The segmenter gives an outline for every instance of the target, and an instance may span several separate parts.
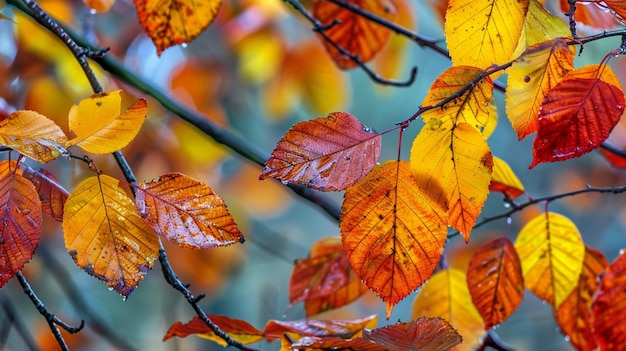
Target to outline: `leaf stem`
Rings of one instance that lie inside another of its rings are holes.
[[[24,292],[29,298],[37,310],[46,320],[57,342],[63,351],[69,351],[69,349],[59,330],[59,326],[72,334],[76,333],[84,328],[84,321],[83,319],[78,327],[74,327],[67,324],[61,320],[52,313],[48,311],[43,303],[37,296],[21,272],[17,272],[16,276]]]

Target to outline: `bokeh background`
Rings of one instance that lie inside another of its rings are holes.
[[[336,68],[302,17],[279,0],[226,0],[215,23],[196,41],[166,50],[160,57],[138,23],[132,1],[117,0],[108,12],[93,11],[81,0],[44,0],[40,4],[53,15],[99,46],[105,47],[128,67],[208,118],[232,130],[269,152],[292,124],[336,111],[348,111],[377,132],[386,130],[415,113],[433,80],[450,65],[449,60],[394,34],[390,45],[370,66],[384,77],[404,80],[412,67],[419,67],[418,79],[410,88],[396,88],[374,84],[360,69],[344,73]],[[288,306],[288,284],[294,260],[307,256],[310,245],[322,237],[339,235],[336,221],[273,180],[258,181],[260,168],[214,142],[148,98],[150,113],[138,137],[124,151],[139,180],[149,180],[175,170],[204,181],[224,198],[246,239],[246,244],[201,251],[190,251],[165,243],[169,258],[182,281],[190,283],[194,293],[207,293],[201,304],[207,312],[243,319],[261,329],[269,319],[290,320],[304,317],[302,305]],[[135,350],[218,350],[222,347],[196,337],[161,341],[171,323],[190,320],[194,314],[181,295],[165,283],[158,264],[126,301],[77,268],[66,251],[60,225],[46,218],[41,245],[23,272],[48,308],[70,324],[86,319],[86,330],[68,339],[73,350],[106,350],[127,348],[110,342],[88,317],[94,315]],[[0,21],[0,108],[7,112],[17,109],[33,109],[55,120],[69,134],[66,116],[71,106],[92,93],[78,65],[65,47],[27,18],[1,2],[4,19]],[[587,185],[610,186],[626,183],[623,171],[614,168],[597,152],[564,163],[541,165],[530,171],[532,139],[518,141],[503,113],[503,94],[495,93],[500,117],[497,129],[488,141],[494,155],[506,160],[524,184],[530,198],[583,188]],[[567,215],[577,224],[587,245],[602,250],[611,261],[626,244],[623,196],[589,194],[561,200],[550,205],[550,209]],[[553,320],[551,309],[527,290],[523,303],[513,316],[496,330],[503,340],[518,350],[571,350]],[[0,302],[15,312],[15,317],[0,308],[0,350],[29,350],[17,327],[21,322],[31,339],[43,350],[58,349],[47,326],[13,280],[0,289]],[[469,245],[456,236],[445,247],[450,266],[465,270],[474,248],[502,234],[514,238],[523,224],[543,209],[537,206],[515,215],[510,226],[499,220],[473,232]],[[384,304],[370,292],[354,304],[317,316],[321,318],[354,318],[378,313],[381,325],[409,320],[414,293],[396,306],[389,322],[384,319]],[[445,44],[437,1],[410,1],[400,11],[402,24]],[[83,163],[62,159],[44,165],[70,190],[91,173]],[[619,46],[619,37],[586,45],[575,65],[600,62],[607,52]],[[93,64],[107,90],[124,89],[124,108],[142,95]],[[398,140],[396,132],[384,135],[381,161],[396,158]],[[501,194],[491,194],[482,216],[495,215],[506,211]],[[417,120],[405,132],[401,156],[407,160],[411,143],[422,123]],[[122,178],[111,156],[93,158],[103,172]],[[624,125],[619,124],[611,140],[618,148],[626,145]],[[609,62],[625,83],[624,60],[616,57]],[[259,345],[262,350],[278,350],[279,343]],[[342,193],[327,196],[340,205]]]

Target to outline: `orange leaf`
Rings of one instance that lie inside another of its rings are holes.
[[[63,209],[69,193],[58,181],[53,175],[44,169],[35,170],[27,166],[22,165],[23,174],[25,178],[29,179],[35,186],[42,204],[42,210],[52,218],[58,221],[62,221],[63,215]]]
[[[377,162],[380,153],[381,135],[374,132],[360,123],[353,115],[343,112],[330,113],[327,118],[320,118],[295,124],[282,138],[272,153],[265,166],[259,178],[264,179],[269,177],[292,183],[303,184],[318,190],[329,191],[344,190],[367,174]]]
[[[570,343],[578,350],[597,350],[597,345],[594,339],[591,310],[592,298],[598,286],[598,276],[609,264],[603,254],[599,251],[586,247],[583,269],[579,278],[578,285],[554,313],[557,322],[562,332],[569,337]]]
[[[328,295],[348,284],[349,280],[348,276],[351,269],[339,237],[329,237],[316,242],[311,249],[311,253],[309,258],[297,261],[291,276],[289,284],[289,300],[291,304]]]
[[[455,349],[458,350],[471,350],[480,343],[481,339],[485,333],[483,320],[471,301],[466,281],[465,275],[462,271],[455,269],[447,269],[438,272],[432,276],[422,288],[414,301],[412,308],[412,319],[416,319],[423,316],[428,317],[440,317],[449,322],[463,338],[463,343]]]
[[[344,286],[332,293],[331,294],[314,299],[309,299],[305,301],[305,308],[306,316],[310,316],[329,310],[341,307],[352,302],[369,290],[367,287],[350,267],[348,275],[348,283]]]
[[[388,29],[353,12],[325,0],[315,0],[313,6],[313,16],[326,27],[335,21],[339,21],[324,32],[330,39],[353,55],[357,55],[362,62],[368,62],[380,51],[387,42],[391,33]],[[390,0],[348,0],[347,2],[382,18],[393,21],[396,15],[396,10]],[[358,66],[355,62],[342,54],[333,46],[323,39],[321,39],[335,62],[341,69],[349,69]]]
[[[41,204],[35,188],[32,183],[16,171],[16,162],[1,161],[0,166],[0,215],[3,223],[0,233],[0,288],[19,271],[23,268],[26,263],[31,259],[39,243],[42,221]]]
[[[0,122],[0,144],[7,146],[38,162],[45,163],[69,153],[64,147],[67,142],[67,138],[59,126],[45,116],[33,111],[16,111]]]
[[[566,217],[556,213],[546,212],[529,221],[521,230],[517,238],[515,246],[522,264],[522,269],[526,287],[542,299],[550,303],[557,309],[578,284],[578,278],[582,269],[585,252],[585,248],[578,230],[574,224]]]
[[[486,329],[491,329],[503,322],[515,311],[523,299],[524,285],[520,260],[511,241],[506,237],[502,237],[484,244],[474,251],[467,270],[467,283],[472,300],[484,320]]]
[[[257,342],[264,338],[264,334],[245,321],[237,319],[233,319],[225,316],[217,315],[208,315],[208,318],[224,332],[234,340],[244,344],[249,344]],[[178,322],[174,323],[168,330],[163,339],[165,341],[173,337],[183,338],[188,336],[193,335],[213,341],[220,345],[225,346],[229,345],[223,339],[215,334],[212,329],[207,326],[197,315],[191,321],[185,324]]]
[[[65,206],[62,226],[67,250],[77,265],[91,275],[101,280],[124,297],[128,296],[138,285],[152,267],[158,255],[159,242],[156,234],[144,223],[133,202],[118,185],[118,180],[106,175],[101,175],[88,178],[80,183],[68,197]]]
[[[133,0],[139,21],[146,33],[152,40],[157,50],[157,55],[161,55],[164,50],[172,46],[186,43],[194,39],[202,33],[212,22],[218,14],[222,1],[216,0]]]
[[[375,167],[368,175],[346,191],[341,212],[340,230],[345,251],[354,270],[364,282],[386,302],[388,319],[394,305],[424,283],[431,275],[440,259],[446,239],[447,229],[445,211],[440,204],[428,198],[412,176],[407,161],[388,161]]]
[[[622,250],[619,255],[615,260],[605,271],[600,280],[600,285],[593,299],[592,306],[593,333],[598,344],[600,350],[622,350],[626,342],[626,323],[623,322],[626,318],[626,256]]]
[[[136,197],[135,202],[143,219],[155,232],[180,246],[190,248],[206,248],[229,245],[238,241],[243,243],[244,239],[221,197],[205,184],[188,176],[178,173],[171,173],[160,176],[156,181],[142,182],[136,190]]]
[[[426,318],[422,317],[412,321],[379,328],[369,331],[367,330],[363,332],[364,338],[372,341],[384,346],[388,350],[401,351],[405,350],[422,351],[447,351],[463,341],[458,333],[446,320],[439,318]]]
[[[430,118],[445,119],[450,119],[454,125],[461,123],[467,123],[473,126],[482,132],[494,118],[495,110],[491,111],[490,104],[492,102],[493,84],[491,79],[487,77],[476,84],[467,92],[440,108],[432,109],[426,112],[422,115],[422,119],[427,123]],[[424,106],[434,105],[454,95],[460,90],[472,82],[483,70],[474,67],[464,66],[453,66],[444,71],[433,83],[430,88],[427,95],[422,104]]]
[[[556,39],[535,45],[527,49],[512,65],[509,72],[508,83],[506,94],[506,114],[520,140],[537,131],[539,111],[545,96],[562,80],[565,75],[573,69],[574,54],[563,39]]]
[[[389,44],[384,47],[373,63],[375,71],[382,77],[393,77],[400,76],[406,66],[407,59],[412,56],[406,52],[410,42],[400,35],[394,35],[389,40]],[[417,28],[416,18],[414,20],[415,12],[413,2],[408,0],[390,0],[396,9],[397,17],[394,21],[397,25],[407,28]]]
[[[613,28],[617,24],[613,15],[608,11],[606,11],[606,7],[596,0],[589,0],[583,2],[577,1],[574,17],[575,21],[588,25],[594,28]],[[560,0],[560,7],[562,12],[565,13],[569,12],[570,6],[568,0]],[[606,3],[612,2],[610,1],[603,1]],[[620,1],[612,1],[616,3]]]
[[[626,167],[626,158],[621,155],[606,149],[602,147],[601,146],[598,150],[606,159],[612,167],[623,169],[625,169]],[[626,149],[622,147],[617,149],[621,151],[626,151]]]
[[[120,115],[121,90],[96,94],[88,98],[81,100],[79,104],[72,107],[69,113],[69,127],[76,134],[75,138],[69,141],[69,145],[77,145],[88,152],[96,154],[105,154],[114,152],[121,149],[133,140],[139,131],[146,116],[147,110],[146,100],[142,99],[138,100]]]
[[[539,123],[538,132],[533,145],[533,161],[530,168],[535,167],[538,163],[560,161],[580,156],[591,151],[607,139],[610,133],[619,120],[624,110],[625,99],[620,85],[609,66],[590,65],[570,72],[544,97],[539,114]]]
[[[494,64],[502,64],[509,61],[516,48],[524,26],[525,17],[528,7],[528,0],[488,0],[480,1],[450,0],[445,22],[445,35],[453,65],[469,65],[485,69]]]
[[[602,9],[605,5],[622,25],[626,22],[626,3],[622,0],[604,0],[601,2],[595,1]]]
[[[365,328],[372,328],[376,326],[377,322],[377,315],[372,315],[364,318],[349,320],[331,320],[327,321],[321,320],[308,319],[293,321],[286,321],[270,320],[266,325],[264,332],[266,336],[267,340],[271,341],[280,339],[283,333],[294,333],[301,336],[338,336],[344,338],[348,338],[363,330]]]
[[[518,178],[507,163],[503,160],[494,156],[493,159],[494,163],[492,177],[489,187],[489,191],[496,191],[504,193],[509,199],[514,199],[524,193],[524,187]]]
[[[455,125],[448,121],[442,121],[435,119],[430,119],[415,139],[412,146],[410,160],[413,174],[421,188],[427,192],[429,198],[442,202],[449,208],[448,224],[460,231],[467,242],[476,219],[480,213],[488,195],[493,163],[491,152],[482,134],[474,127],[466,123]]]

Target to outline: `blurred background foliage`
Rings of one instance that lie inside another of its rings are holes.
[[[395,35],[385,49],[370,66],[384,78],[405,79],[413,66],[419,66],[418,80],[408,89],[376,85],[361,71],[342,72],[335,66],[302,17],[279,0],[232,0],[225,2],[213,26],[192,43],[166,50],[160,57],[138,23],[131,1],[85,0],[41,0],[40,5],[55,18],[68,25],[124,62],[127,69],[135,71],[205,117],[242,135],[269,152],[292,124],[336,111],[347,111],[378,132],[391,128],[417,110],[432,81],[450,64],[448,60]],[[299,199],[277,181],[258,181],[260,168],[238,157],[148,99],[149,115],[138,137],[124,151],[139,180],[152,179],[173,170],[203,180],[224,198],[246,239],[246,244],[200,251],[185,250],[163,242],[180,280],[190,283],[193,292],[208,294],[202,303],[208,313],[244,319],[260,329],[268,319],[295,319],[304,317],[302,306],[288,306],[287,288],[294,259],[305,258],[312,243],[326,236],[338,235],[337,223],[315,207]],[[213,343],[195,338],[160,341],[172,322],[189,320],[194,314],[178,293],[165,284],[158,265],[126,302],[75,266],[64,247],[60,225],[46,218],[41,245],[24,273],[49,309],[68,322],[77,324],[84,317],[88,325],[84,332],[66,338],[73,350],[103,350],[116,348],[97,334],[63,282],[70,279],[92,310],[136,350],[191,350],[222,349]],[[73,104],[93,93],[79,65],[66,47],[30,19],[5,5],[1,13],[10,19],[0,20],[0,107],[5,114],[17,109],[35,110],[54,120],[69,135],[66,115]],[[542,165],[532,172],[527,169],[532,157],[529,139],[519,143],[507,120],[503,117],[489,142],[494,154],[508,162],[534,198],[582,188],[587,184],[606,187],[625,183],[624,172],[611,168],[598,152],[565,163]],[[626,208],[621,198],[591,194],[555,202],[550,208],[573,218],[588,245],[602,250],[611,261],[625,245]],[[496,331],[507,342],[519,350],[568,350],[570,346],[558,332],[549,308],[527,291],[522,307]],[[516,215],[510,227],[502,220],[475,231],[468,246],[457,236],[445,247],[450,266],[465,270],[473,249],[508,230],[514,237],[522,224],[542,210],[536,207]],[[399,2],[399,23],[431,38],[443,38],[441,5],[439,0]],[[0,301],[12,304],[42,350],[58,348],[46,324],[12,280],[0,292]],[[318,316],[322,318],[351,318],[384,311],[384,305],[371,292],[352,305]],[[44,165],[70,190],[91,172],[82,164],[62,159]],[[620,44],[617,38],[586,45],[575,65],[599,62],[608,51]],[[123,108],[142,95],[93,64],[106,90],[124,89]],[[23,342],[9,323],[9,316],[0,312],[0,339],[6,350],[25,350]],[[122,179],[112,156],[93,157],[100,170]],[[385,136],[381,161],[396,157],[398,139],[395,133]],[[487,217],[505,211],[500,194],[492,194],[482,214]],[[411,297],[395,307],[391,320],[409,320]],[[401,151],[406,159],[418,126],[410,125]],[[620,147],[626,145],[624,127],[621,123],[610,140]],[[626,83],[623,60],[612,60],[614,69]],[[500,112],[503,107],[502,94],[495,94]],[[278,343],[261,347],[268,350],[279,349]],[[332,194],[339,204],[343,195]]]

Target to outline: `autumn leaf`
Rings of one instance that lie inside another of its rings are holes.
[[[430,106],[438,104],[449,98],[468,86],[472,87],[469,90],[452,101],[439,108],[431,109],[422,114],[422,118],[426,123],[432,118],[443,120],[450,119],[454,125],[461,123],[467,123],[473,126],[482,132],[490,123],[495,123],[494,115],[496,111],[491,109],[493,90],[493,81],[488,77],[475,84],[471,83],[484,71],[475,67],[463,66],[453,66],[444,71],[432,84],[422,104],[424,106]]]
[[[449,208],[448,224],[460,231],[467,243],[474,224],[483,207],[489,192],[489,186],[493,164],[492,156],[488,146],[483,136],[477,129],[466,123],[454,125],[450,122],[430,119],[415,139],[412,146],[410,158],[411,169],[415,178],[422,189],[426,189],[429,198],[436,199]]]
[[[529,221],[521,230],[517,238],[515,246],[522,264],[522,269],[526,287],[542,299],[558,308],[575,288],[582,269],[585,252],[585,248],[578,230],[574,224],[565,216],[551,212],[546,212]]]
[[[69,141],[69,145],[77,145],[86,151],[95,154],[108,154],[121,149],[133,140],[139,131],[146,116],[147,110],[146,100],[141,99],[136,102],[120,115],[121,89],[116,91],[99,93],[81,101],[78,105],[73,105],[69,113],[69,127],[76,134],[75,138]]]
[[[560,18],[549,13],[538,0],[530,0],[528,10],[526,16],[524,30],[524,34],[526,41],[525,46],[530,46],[554,39],[570,37],[571,33],[567,24]]]
[[[509,71],[508,84],[505,95],[506,103],[506,114],[520,140],[538,130],[538,119],[540,108],[545,96],[562,80],[565,75],[573,69],[574,53],[563,39],[556,39],[534,45],[526,50],[512,65]]]
[[[245,321],[237,319],[230,318],[226,316],[216,315],[208,315],[207,317],[227,335],[234,340],[243,344],[251,344],[259,341],[264,338],[264,334]],[[195,335],[199,337],[213,341],[222,346],[227,346],[228,344],[225,340],[215,334],[213,330],[201,319],[196,315],[192,320],[185,324],[178,322],[174,323],[168,330],[163,339],[165,341],[173,337],[183,338],[191,335]]]
[[[515,199],[524,193],[524,187],[521,182],[506,162],[500,158],[493,156],[493,167],[492,178],[489,187],[489,191],[496,191],[504,193],[509,199]]]
[[[603,0],[598,6],[602,7],[606,6],[621,24],[624,24],[626,21],[626,5],[623,1],[619,0]]]
[[[218,246],[224,246],[239,242],[243,243],[244,239],[221,197],[205,184],[188,176],[178,173],[168,173],[153,181],[143,182],[136,188],[136,195],[135,202],[142,218],[155,232],[182,247],[202,249]]]
[[[506,237],[502,237],[484,244],[474,251],[467,270],[467,284],[473,302],[483,319],[486,329],[491,329],[503,322],[515,311],[523,299],[524,285],[520,260],[511,241]]]
[[[264,330],[267,340],[271,341],[280,339],[283,333],[293,333],[302,336],[338,336],[344,338],[349,338],[366,328],[374,328],[377,323],[377,315],[373,315],[363,318],[348,320],[322,320],[308,319],[292,321],[286,321],[270,320],[266,325]]]
[[[606,7],[601,4],[600,0],[590,0],[585,2],[577,1],[576,4],[576,10],[574,14],[574,20],[577,22],[588,25],[594,28],[613,28],[617,23],[614,16]],[[570,7],[568,0],[560,0],[560,8],[562,13],[569,13]],[[602,2],[606,3],[612,2],[610,0]],[[618,1],[613,1],[613,3],[620,2]],[[579,5],[584,4],[584,7]]]
[[[409,350],[418,351],[447,351],[458,344],[462,343],[462,338],[454,328],[445,320],[441,318],[426,318],[422,317],[409,322],[397,324],[371,330],[365,330],[363,333],[364,338],[384,346],[386,350],[401,351]]]
[[[58,181],[53,175],[44,169],[35,170],[25,165],[22,165],[23,176],[27,179],[31,181],[34,185],[41,201],[42,206],[42,210],[52,218],[58,221],[62,221],[63,217],[63,209],[69,193]]]
[[[394,35],[389,39],[389,43],[384,47],[374,61],[373,67],[380,77],[393,77],[400,76],[406,66],[407,59],[411,56],[407,52],[410,42],[400,35]],[[405,28],[417,28],[417,21],[414,17],[415,13],[413,2],[409,0],[390,0],[396,9],[397,16],[393,22]]]
[[[157,50],[157,55],[161,55],[164,50],[172,46],[190,42],[201,34],[213,21],[217,15],[222,4],[222,0],[132,0],[137,10],[137,16],[140,23],[146,33],[152,40]]]
[[[592,304],[592,309],[593,333],[600,350],[621,350],[626,343],[626,324],[623,322],[626,318],[626,256],[622,251],[618,257],[611,263],[601,276],[599,286],[594,296]]]
[[[347,350],[370,351],[391,351],[381,345],[366,339],[362,338],[347,339],[338,337],[302,337],[301,339],[289,345],[289,350],[308,351],[321,350],[319,351],[338,350]],[[288,349],[284,348],[280,351]]]
[[[62,224],[66,248],[77,265],[91,275],[101,280],[124,297],[128,296],[138,285],[152,267],[158,255],[159,244],[157,235],[145,224],[133,202],[118,185],[119,181],[107,175],[99,175],[87,179],[80,183],[69,196],[65,204]]]
[[[41,203],[33,184],[16,171],[17,162],[1,161],[0,166],[0,214],[3,224],[0,230],[0,288],[19,271],[23,268],[26,263],[31,259],[39,243],[42,223]]]
[[[346,191],[341,211],[340,230],[345,251],[352,267],[360,278],[383,299],[387,307],[387,318],[389,318],[393,306],[425,282],[431,275],[440,259],[445,243],[447,231],[445,209],[426,194],[414,179],[406,161],[388,161],[375,167],[368,175]]]
[[[433,275],[423,287],[413,302],[411,318],[416,319],[420,317],[438,317],[442,318],[450,323],[462,337],[463,343],[455,350],[471,350],[480,343],[481,339],[485,333],[483,320],[473,304],[468,289],[465,275],[462,271],[455,269],[447,269],[440,271]]]
[[[351,269],[339,237],[329,237],[321,240],[312,245],[310,258],[298,260],[292,272],[289,284],[289,298],[290,304],[294,304],[307,300],[322,297],[331,294],[349,283],[349,278],[348,276]]]
[[[341,307],[353,302],[369,290],[366,284],[364,284],[355,272],[350,268],[348,276],[348,283],[344,286],[332,293],[318,298],[309,299],[304,302],[306,315],[308,317],[326,311]]]
[[[539,121],[538,132],[533,145],[533,161],[530,168],[535,167],[538,163],[560,161],[580,156],[591,151],[607,139],[610,133],[619,120],[624,110],[625,101],[621,86],[610,67],[602,65],[590,65],[570,72],[544,97],[539,114]]]
[[[516,48],[524,26],[525,17],[528,7],[528,0],[488,0],[480,1],[450,0],[445,19],[445,33],[447,45],[454,66],[469,65],[484,69],[494,64],[500,65],[509,61]]]
[[[67,142],[67,138],[59,126],[45,116],[33,111],[26,111],[22,110],[11,113],[8,117],[0,122],[0,144],[11,148],[40,163],[46,163],[59,157],[68,155],[68,151],[63,147]]]
[[[343,112],[330,113],[327,118],[320,118],[295,124],[281,139],[268,160],[259,178],[264,179],[270,177],[289,183],[303,184],[318,190],[329,191],[343,190],[350,186],[367,174],[375,165],[380,153],[381,135],[372,131],[363,125],[351,114]]]
[[[571,344],[579,350],[597,350],[597,344],[594,339],[593,330],[591,309],[592,303],[592,298],[598,286],[598,282],[597,277],[609,264],[603,254],[599,251],[586,247],[583,268],[580,275],[577,287],[572,292],[559,307],[554,312],[556,320],[562,332],[567,335]]]
[[[324,31],[330,39],[353,55],[357,55],[362,62],[368,62],[379,52],[387,42],[391,33],[388,29],[349,10],[326,0],[315,0],[313,4],[313,16],[325,26],[336,23]],[[348,0],[347,2],[382,18],[393,21],[396,15],[396,10],[391,1],[387,0]],[[349,69],[358,66],[353,60],[345,56],[336,48],[321,38],[330,55],[338,66],[343,69]]]

